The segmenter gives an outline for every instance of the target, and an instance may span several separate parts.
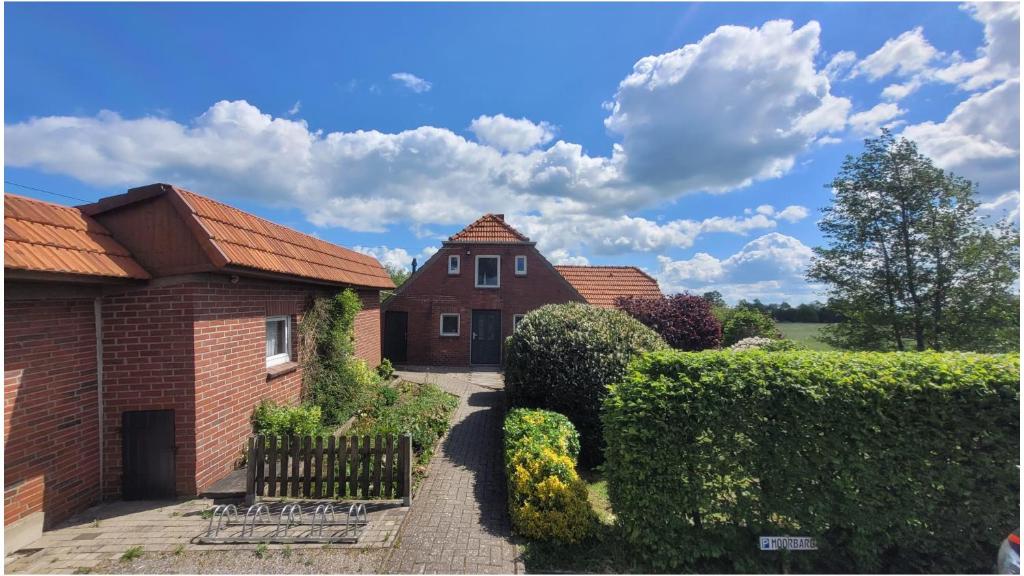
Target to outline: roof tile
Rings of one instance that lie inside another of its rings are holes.
[[[560,265],[555,267],[570,284],[592,305],[608,308],[613,308],[617,299],[621,297],[661,297],[662,294],[656,280],[636,267],[628,266],[586,266]]]
[[[4,269],[61,273],[120,278],[145,279],[151,277],[112,236],[108,230],[78,209],[5,193],[4,200]]]
[[[229,259],[229,264],[289,275],[354,285],[378,288],[395,288],[389,275],[375,258],[327,242],[268,221],[198,194],[178,188],[172,188],[184,201],[191,213],[209,234],[208,240]]]
[[[522,234],[505,222],[503,214],[486,214],[459,232],[449,238],[448,242],[483,243],[520,243],[529,242],[529,238]]]

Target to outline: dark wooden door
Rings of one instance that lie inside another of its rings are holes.
[[[500,312],[495,310],[472,310],[472,329],[471,364],[499,364],[501,357],[501,331]]]
[[[174,410],[125,411],[122,418],[123,454],[123,467],[122,486],[123,498],[127,500],[175,498],[175,469]]]
[[[406,362],[407,356],[408,312],[389,311],[385,312],[384,323],[383,356],[388,359],[394,364],[402,363]]]

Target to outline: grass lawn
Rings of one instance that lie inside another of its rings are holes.
[[[836,350],[833,347],[817,339],[817,337],[821,329],[829,325],[824,323],[810,323],[780,322],[776,324],[785,338],[792,340],[811,350]]]

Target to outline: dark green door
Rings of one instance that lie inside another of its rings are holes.
[[[500,364],[501,356],[501,330],[500,311],[494,310],[472,310],[472,319],[471,364],[491,365]]]

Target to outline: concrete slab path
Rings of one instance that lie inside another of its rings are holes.
[[[513,541],[507,506],[502,450],[502,427],[504,412],[503,377],[498,371],[474,371],[457,372],[400,371],[402,379],[420,382],[431,382],[460,397],[460,405],[453,417],[452,425],[438,452],[434,456],[401,530],[397,546],[393,548],[382,571],[394,573],[522,573],[521,548]]]

